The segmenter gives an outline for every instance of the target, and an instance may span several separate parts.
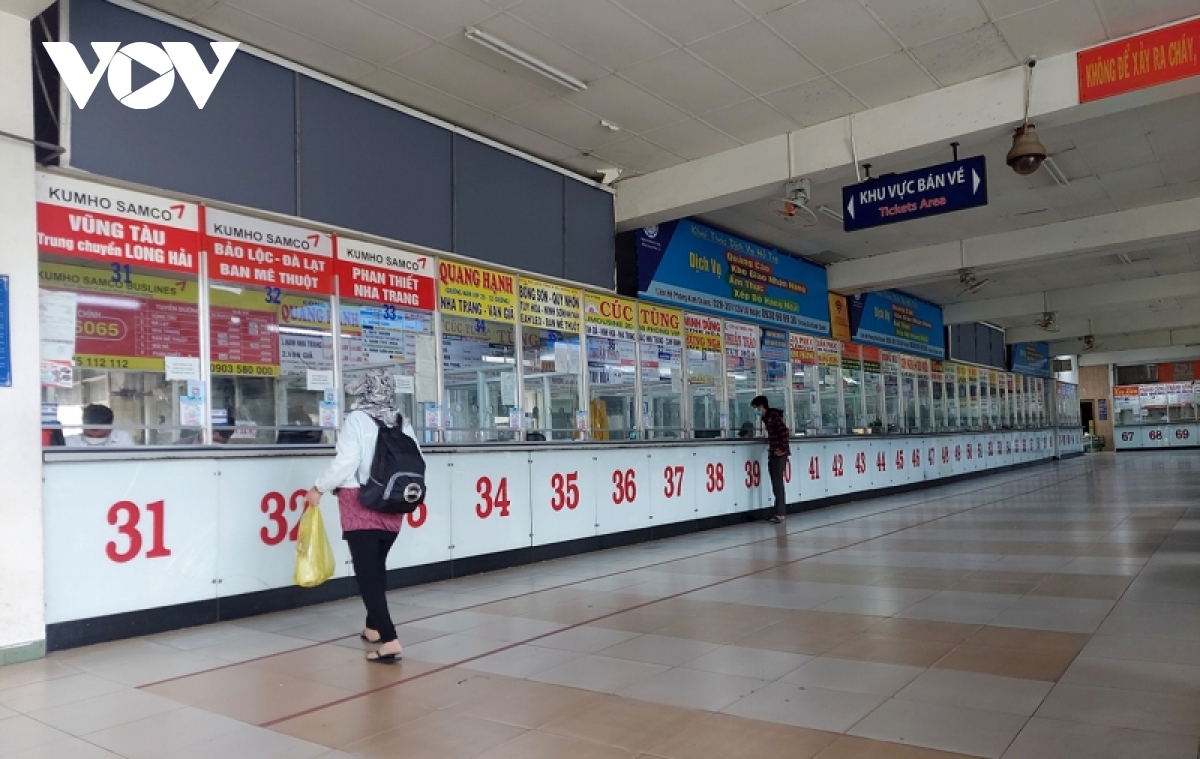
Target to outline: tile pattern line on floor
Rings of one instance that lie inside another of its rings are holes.
[[[1033,473],[1026,476],[1016,477],[959,493],[941,495],[902,505],[884,508],[870,513],[785,532],[788,537],[827,528],[852,524],[856,522],[915,507],[928,505],[941,501],[975,494],[999,487],[1003,487],[1038,477],[1045,473]],[[462,611],[468,611],[492,604],[515,600],[546,592],[564,589],[581,584],[610,578],[637,571],[642,571],[670,564],[681,560],[675,558],[574,581],[474,604],[455,609],[449,609],[417,618],[406,620],[404,624],[415,624]],[[245,664],[250,664],[293,653],[335,643],[355,637],[356,632],[330,639],[319,641],[282,652],[267,654],[242,661],[234,662],[141,685],[139,688],[144,689],[227,669]],[[768,537],[705,551],[686,557],[692,559],[733,549],[747,547],[777,539],[777,537]],[[832,550],[852,547],[867,541],[861,541]],[[1033,465],[1038,466],[1045,463],[1069,463],[1061,461],[1051,461]],[[936,488],[951,487],[954,483],[946,483]],[[830,551],[825,551],[805,558],[823,555]],[[667,597],[650,602],[652,603],[671,599]],[[633,610],[642,607],[633,607],[616,613]],[[781,567],[795,562],[787,562],[776,566]],[[859,501],[849,501],[845,506]],[[863,494],[868,498],[873,497],[868,494]],[[885,536],[881,535],[867,540]]]
[[[1085,476],[1085,473],[1057,480],[1053,483],[939,516],[855,542],[842,547],[830,549],[805,557],[785,562],[775,567],[753,571],[720,580],[700,587],[671,594],[667,596],[609,612],[590,619],[568,625],[560,629],[527,638],[420,673],[411,677],[401,679],[320,705],[261,723],[259,727],[269,727],[368,696],[439,673],[555,635],[570,631],[615,616],[637,610],[699,591],[708,589],[753,576],[780,567],[793,565],[804,561],[902,532],[914,528],[973,511],[1012,499],[1052,488]],[[776,539],[768,538],[754,543]]]
[[[1021,729],[1015,733],[999,756],[1005,757],[1032,720],[1036,718],[1042,707],[1053,691],[1051,687],[1040,699],[1036,708],[1026,717],[1025,722]],[[1163,546],[1172,532],[1177,529],[1186,516],[1186,509],[1176,520],[1171,530],[1165,531],[1162,537],[1156,545],[1152,554],[1157,553]],[[1134,582],[1130,583],[1120,594],[1104,617],[1105,621],[1111,617],[1120,602],[1133,586]],[[856,727],[869,719],[877,710],[873,710],[845,731],[845,735],[850,735]],[[936,663],[927,671],[932,671],[937,667]],[[947,658],[951,655],[947,653],[939,662]],[[1145,569],[1143,567],[1138,570],[1138,576]],[[1198,750],[1196,759],[1200,759],[1200,748]]]

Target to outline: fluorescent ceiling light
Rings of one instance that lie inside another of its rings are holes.
[[[1069,184],[1070,180],[1056,163],[1054,162],[1052,157],[1047,156],[1043,162],[1043,166],[1050,175],[1054,182],[1061,186],[1065,186]]]
[[[822,205],[818,207],[817,211],[839,222],[844,222],[843,216],[833,209],[825,205]]]
[[[572,76],[488,33],[474,27],[470,27],[465,30],[466,38],[492,51],[526,67],[540,74],[573,91],[582,91],[587,89],[587,84]]]

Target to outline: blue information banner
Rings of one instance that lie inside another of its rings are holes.
[[[986,205],[988,201],[986,163],[984,155],[969,158],[900,174],[889,175],[843,188],[843,214],[844,230],[848,232],[886,225]]]
[[[942,310],[938,306],[900,292],[889,290],[856,295],[850,299],[850,320],[852,340],[858,343],[939,359],[945,358],[945,348]]]
[[[637,231],[635,235],[640,297],[696,311],[702,311],[765,325],[828,335],[830,327],[826,274],[824,268],[688,220],[679,220]]]
[[[11,387],[12,383],[11,338],[10,297],[10,281],[8,276],[0,274],[0,386]]]
[[[1053,376],[1049,344],[1045,342],[1028,342],[1024,343],[1015,343],[1010,346],[1010,369],[1013,373],[1036,377],[1049,378]]]

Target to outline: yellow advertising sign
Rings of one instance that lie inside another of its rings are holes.
[[[676,309],[645,303],[638,303],[638,326],[643,336],[652,335],[669,338],[679,342],[683,341],[684,321],[683,311]]]
[[[521,325],[530,327],[578,334],[581,330],[582,290],[561,286],[525,277],[519,277],[519,298]]]
[[[156,300],[196,304],[198,283],[179,278],[113,272],[107,268],[39,262],[39,286],[48,288],[113,295],[122,295]]]
[[[686,345],[689,350],[717,353],[723,352],[722,320],[718,317],[687,313],[684,318]]]
[[[517,311],[517,295],[516,276],[509,274],[450,261],[439,261],[439,309],[442,314],[515,324]]]
[[[616,296],[585,293],[584,299],[585,323],[586,334],[590,337],[630,340],[635,340],[637,336],[637,302]]]
[[[846,297],[835,293],[828,294],[830,316],[831,336],[836,340],[846,343],[851,342],[851,332],[848,306]]]

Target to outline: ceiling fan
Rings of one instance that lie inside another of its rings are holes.
[[[1058,332],[1059,328],[1057,324],[1057,314],[1053,311],[1044,311],[1034,324],[1040,329],[1047,332]]]
[[[1082,344],[1082,352],[1091,352],[1101,347],[1094,335],[1089,334],[1079,339]]]
[[[981,289],[991,280],[987,279],[979,280],[972,269],[968,268],[964,268],[959,270],[960,284],[965,288],[959,292],[959,297],[973,295],[977,293]]]
[[[783,221],[791,225],[809,228],[815,226],[819,222],[816,214],[809,206],[811,195],[811,182],[807,179],[789,182],[785,185],[783,197],[769,200],[769,208]]]

